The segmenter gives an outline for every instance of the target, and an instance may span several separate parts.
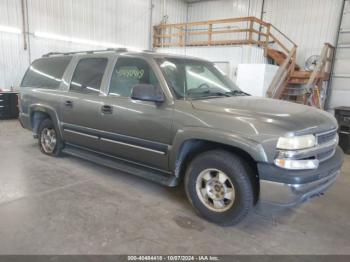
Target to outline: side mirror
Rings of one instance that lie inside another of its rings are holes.
[[[147,84],[138,84],[133,87],[132,91],[131,98],[135,100],[148,101],[152,101],[157,103],[161,103],[164,102],[165,98],[163,93],[161,89],[153,85]]]

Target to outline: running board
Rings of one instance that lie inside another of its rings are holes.
[[[101,165],[117,170],[134,175],[141,177],[166,186],[173,187],[178,185],[179,179],[173,175],[162,171],[142,166],[135,164],[107,155],[79,147],[71,145],[66,144],[65,148],[61,151],[64,153],[93,162],[97,164]]]

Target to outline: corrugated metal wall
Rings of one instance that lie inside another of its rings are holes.
[[[23,36],[17,34],[4,32],[0,32],[0,89],[8,88],[14,85],[16,76],[23,73],[28,64],[26,58],[26,53],[23,49]],[[0,25],[5,26],[10,26],[16,28],[21,28],[22,24],[21,14],[20,1],[12,0],[0,0]]]
[[[187,4],[185,1],[173,0],[153,0],[154,7],[153,18],[153,24],[156,25],[163,21],[163,16],[167,16],[167,23],[181,23],[186,21],[187,11]]]
[[[215,19],[220,19],[236,17],[253,16],[260,17],[261,12],[262,0],[221,0],[217,1],[206,1],[190,4],[189,5],[188,17],[189,21],[201,21]]]
[[[149,48],[150,38],[150,20],[151,0],[131,0],[127,1],[117,0],[28,0],[29,26],[32,59],[40,56],[44,53],[52,51],[65,51],[98,48],[102,47],[38,38],[32,34],[37,31],[97,41],[110,42],[118,44],[145,48]],[[336,25],[340,15],[341,0],[265,0],[265,10],[264,19],[273,23],[299,45],[298,56],[298,63],[303,66],[305,59],[309,56],[320,52],[322,44],[327,41],[334,44],[337,31]],[[167,23],[185,22],[187,17],[189,21],[193,21],[245,16],[261,16],[262,0],[229,0],[207,1],[187,5],[184,0],[153,0],[153,18],[152,24],[158,24],[167,16]],[[21,35],[6,33],[0,33],[0,88],[18,84],[20,78],[28,64],[28,52],[23,50],[23,40]],[[0,25],[4,25],[22,28],[21,0],[0,0]]]
[[[312,55],[319,55],[324,43],[328,42],[335,45],[337,35],[338,25],[341,14],[342,0],[295,0],[291,1],[271,0],[265,0],[264,17],[263,19],[273,24],[295,42],[298,46],[297,61],[300,66],[304,66],[306,59]]]
[[[263,20],[270,22],[284,33],[299,46],[297,59],[299,64],[303,66],[306,59],[310,56],[316,54],[320,54],[323,43],[328,42],[334,45],[336,40],[338,23],[341,12],[342,0],[265,0]],[[247,16],[255,16],[260,18],[262,10],[262,0],[219,0],[217,1],[206,1],[195,3],[189,5],[189,21],[196,21]]]
[[[126,1],[105,0],[101,1],[95,0],[32,0],[28,0],[29,18],[29,27],[31,32],[46,32],[66,36],[105,42],[117,43],[121,45],[127,45],[144,48],[148,46],[149,32],[150,6],[149,1],[130,0]],[[40,42],[36,42],[33,48],[35,50]]]
[[[258,16],[259,18],[260,14],[261,4],[262,0],[222,0],[218,1],[210,1],[196,2],[188,5],[188,21],[190,22],[230,18],[235,17]],[[212,36],[212,40],[225,40],[231,37],[237,40],[246,38],[246,33],[236,33],[234,34],[215,34]],[[230,28],[245,28],[249,25],[246,21],[241,23],[236,23],[233,25],[225,24],[219,25],[215,25],[215,28],[219,28],[226,29],[230,26]],[[203,41],[207,40],[208,36],[200,35],[193,35],[186,38],[190,41]],[[197,31],[202,30],[204,26],[201,25],[197,26],[192,26],[190,30]]]
[[[151,0],[76,0],[28,0],[28,13],[30,48],[30,54],[31,60],[53,51],[68,51],[106,48],[90,44],[82,44],[50,39],[41,38],[34,36],[35,32],[48,33],[69,38],[73,37],[92,41],[105,42],[145,49],[149,49],[151,32],[150,22],[151,14]],[[18,85],[23,74],[29,63],[29,52],[23,50],[23,36],[18,34],[0,33],[0,88],[7,88]],[[186,19],[187,5],[183,0],[153,0],[153,9],[152,24],[159,24],[165,14],[168,18],[168,22],[182,22]],[[21,0],[0,0],[0,25],[22,28]]]
[[[338,47],[336,51],[336,59],[334,64],[334,68],[332,76],[332,91],[329,103],[330,108],[334,108],[340,106],[350,106],[350,0],[346,0],[344,4],[344,11],[340,27],[341,28],[338,41]]]

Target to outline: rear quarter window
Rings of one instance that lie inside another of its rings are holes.
[[[68,65],[72,58],[67,56],[68,57],[63,57],[41,58],[34,61],[28,69],[23,78],[21,85],[21,87],[32,87],[53,89],[57,89],[61,83],[63,75]]]

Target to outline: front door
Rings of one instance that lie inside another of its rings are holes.
[[[151,84],[161,88],[157,77],[151,65],[145,60],[141,58],[128,56],[120,56],[117,60],[111,78],[108,94],[104,99],[104,106],[111,109],[107,114],[102,114],[102,118],[101,122],[103,130],[108,132],[105,136],[101,138],[101,150],[108,153],[121,157],[125,159],[160,169],[168,170],[168,151],[171,143],[170,139],[171,135],[172,119],[173,108],[169,101],[159,104],[147,101],[137,101],[130,98],[133,86],[137,84]]]
[[[61,124],[63,132],[63,137],[66,143],[81,146],[95,150],[99,150],[99,137],[96,131],[99,128],[98,125],[101,115],[102,97],[100,91],[105,70],[108,63],[108,57],[92,57],[90,58],[83,58],[79,60],[77,64],[71,80],[69,89],[66,96],[64,96],[61,102]]]

